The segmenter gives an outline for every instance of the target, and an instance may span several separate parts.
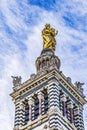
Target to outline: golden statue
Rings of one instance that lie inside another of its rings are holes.
[[[51,51],[55,51],[56,46],[56,42],[55,37],[57,35],[58,31],[57,32],[54,28],[50,28],[50,24],[46,24],[44,29],[42,31],[42,35],[44,43],[43,44],[43,49],[48,49],[46,48],[53,50]]]

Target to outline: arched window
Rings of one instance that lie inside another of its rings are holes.
[[[46,114],[48,110],[48,95],[47,90],[44,94],[44,114]]]
[[[66,101],[66,116],[69,121],[71,120],[70,113],[70,108],[68,106],[69,101]]]
[[[42,66],[41,62],[39,62],[39,70],[40,70]]]
[[[34,101],[34,119],[37,119],[39,115],[39,99],[36,97]]]
[[[73,110],[73,122],[75,126],[77,126],[78,120],[77,120],[79,116],[77,111],[78,109],[76,105],[74,105]]]
[[[63,103],[61,99],[62,93],[62,91],[60,91],[59,100],[59,108],[62,112],[63,115]]]
[[[29,120],[29,107],[28,103],[26,104],[25,105],[25,123],[26,125]]]
[[[43,60],[42,63],[42,68],[44,68],[45,64],[45,60]]]
[[[38,65],[37,70],[39,71],[41,67],[41,63],[42,62],[38,61]]]
[[[63,103],[63,116],[67,115],[66,114],[66,102],[65,101],[61,102]]]

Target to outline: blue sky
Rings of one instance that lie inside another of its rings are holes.
[[[29,78],[30,74],[35,73],[36,73],[35,66],[35,62],[36,58],[40,55],[42,49],[42,45],[43,41],[41,35],[41,31],[46,23],[50,23],[53,27],[57,29],[59,33],[56,38],[57,42],[56,52],[55,52],[59,57],[61,60],[61,69],[66,76],[70,76],[72,79],[73,84],[76,81],[80,81],[85,83],[84,88],[84,94],[87,95],[87,42],[87,1],[85,0],[50,0],[0,0],[0,130],[11,130],[13,129],[14,119],[14,105],[9,95],[12,91],[12,82],[11,75],[20,75],[22,76],[22,80],[23,82]],[[85,105],[84,108],[84,115],[85,129],[87,130],[87,105]]]

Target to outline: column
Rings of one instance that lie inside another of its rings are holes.
[[[48,97],[49,99],[48,95],[49,97],[48,92],[48,88],[46,88],[44,92],[44,99],[43,97],[42,108],[44,106],[44,114],[47,114],[48,113],[49,105],[49,101]],[[43,105],[43,104],[44,104],[45,105]]]
[[[29,110],[29,121],[33,120],[32,119],[32,115],[33,111],[32,113],[32,107],[34,103],[33,98],[31,96],[28,98]]]
[[[25,102],[25,115],[24,120],[25,118],[24,122],[25,120],[25,125],[28,123],[29,119],[29,108],[28,99],[26,99]]]
[[[80,129],[80,123],[79,112],[79,108],[80,107],[76,106],[74,108],[74,123],[77,129],[77,130]]]
[[[43,114],[42,113],[42,106],[43,94],[40,90],[38,93],[39,105],[39,115]]]
[[[56,107],[59,109],[59,89],[58,85],[54,84],[53,84],[48,87],[49,101],[49,107],[51,108],[55,106]]]
[[[15,119],[14,128],[15,130],[19,128],[20,123],[19,122],[19,115],[20,107],[20,103],[21,102],[17,101],[15,103]]]
[[[70,122],[73,123],[74,123],[73,116],[73,106],[71,106],[70,109]]]
[[[34,111],[35,113],[34,106],[35,106],[34,101],[33,95],[34,96],[33,94],[31,101],[33,102],[31,103],[32,109],[32,120],[31,118],[32,122],[34,119]]]
[[[15,105],[15,122],[14,129],[16,130],[20,128],[24,125],[24,115],[25,109],[23,101],[19,102],[18,101]]]
[[[74,123],[77,129],[78,130],[84,130],[83,116],[83,107],[79,106],[81,107],[78,106],[75,106],[74,109]]]
[[[69,119],[71,123],[75,123],[74,122],[73,118],[74,120],[73,112],[73,104],[71,100],[69,102],[68,100],[67,106],[69,110],[69,115],[71,116],[67,119]]]
[[[83,115],[83,106],[80,106],[79,111],[80,115],[79,113],[80,119],[80,129],[83,130],[84,130],[84,126]]]
[[[50,129],[56,129],[56,130],[60,127],[59,124],[60,124],[59,119],[59,115],[58,117],[59,111],[59,86],[56,84],[55,83],[51,84],[48,88],[49,100],[49,125]]]
[[[63,106],[62,110],[63,116],[66,116],[66,96],[63,92],[62,95],[59,97],[62,99],[60,99],[62,103],[62,108]]]

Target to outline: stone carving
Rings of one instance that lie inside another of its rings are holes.
[[[68,83],[71,83],[71,79],[72,78],[68,77],[67,78]]]
[[[42,31],[42,35],[44,43],[43,44],[43,49],[52,49],[50,50],[55,51],[56,45],[56,41],[55,36],[57,35],[58,31],[57,31],[53,28],[50,27],[50,24],[46,24],[44,29]]]
[[[84,84],[85,83],[75,82],[75,88],[80,94],[84,96],[83,92],[83,88],[82,87]]]
[[[75,85],[79,88],[81,88],[84,84],[85,83],[75,82]]]
[[[31,81],[32,80],[36,78],[36,75],[35,74],[31,74],[30,77]]]
[[[19,76],[11,76],[13,80],[13,86],[16,87],[20,85],[21,83],[21,78],[22,80],[21,76],[17,77]]]
[[[59,70],[60,67],[60,61],[58,57],[54,55],[54,53],[49,53],[53,51],[48,51],[48,53],[46,53],[46,55],[43,54],[41,54],[41,56],[37,58],[36,63],[35,63],[36,65],[37,72],[40,72],[43,73],[43,72],[47,72],[55,68],[56,69]],[[42,71],[44,71],[42,72]]]

